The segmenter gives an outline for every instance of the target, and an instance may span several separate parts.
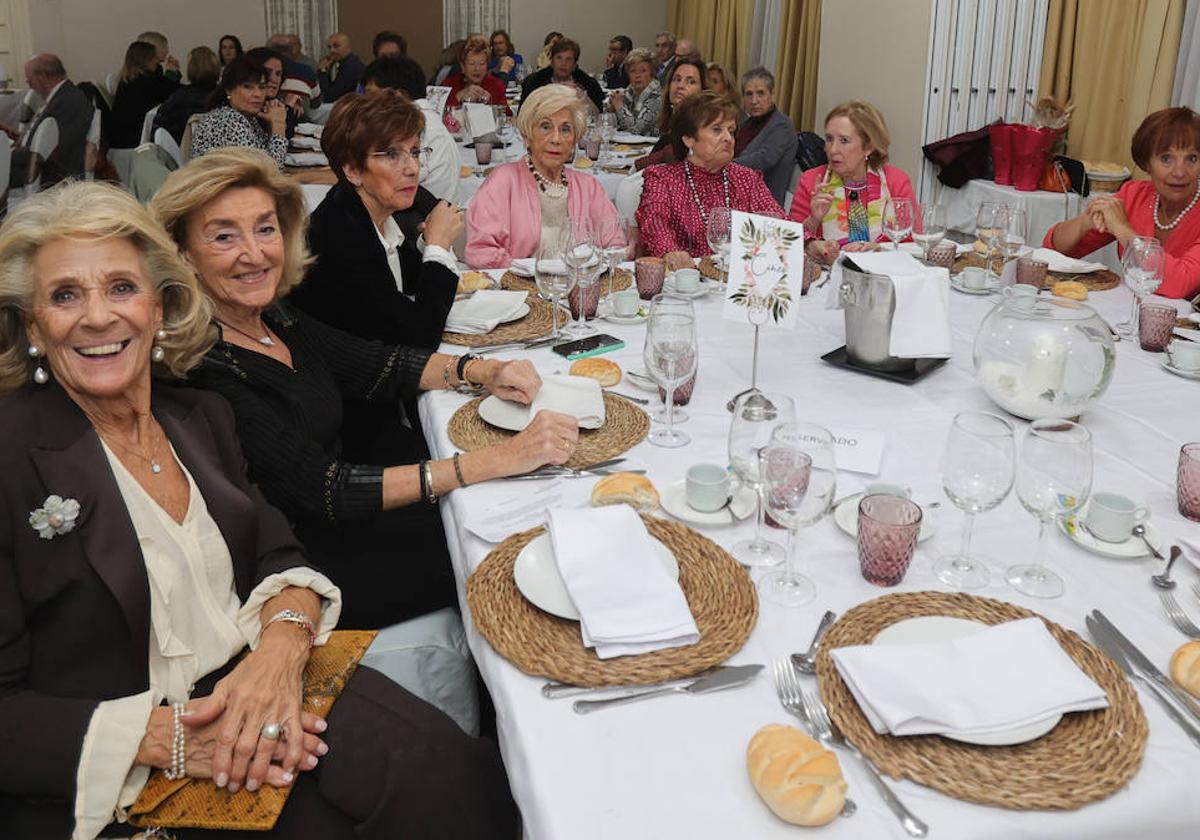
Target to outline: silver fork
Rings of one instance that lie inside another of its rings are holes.
[[[1159,593],[1165,612],[1170,620],[1180,632],[1193,639],[1200,639],[1200,628],[1191,621],[1171,592],[1164,591]]]
[[[808,718],[812,724],[815,737],[827,744],[844,749],[856,758],[869,775],[885,802],[899,820],[907,833],[914,837],[925,837],[928,832],[928,826],[911,812],[906,807],[882,778],[874,766],[852,743],[845,739],[841,732],[834,728],[825,708],[818,697],[803,691],[801,698]]]
[[[801,691],[798,678],[794,669],[786,658],[774,661],[774,675],[777,694],[785,710],[800,719],[809,733],[816,737],[811,723],[801,701]],[[846,817],[853,815],[858,807],[852,798],[846,796],[840,815]]]

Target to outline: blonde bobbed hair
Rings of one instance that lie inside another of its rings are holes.
[[[283,298],[302,278],[310,260],[305,241],[307,214],[302,191],[297,182],[281,173],[277,165],[265,152],[256,149],[229,147],[215,150],[192,160],[182,168],[170,174],[149,205],[151,211],[174,241],[180,252],[187,255],[188,225],[195,214],[227,190],[235,188],[255,188],[263,190],[273,198],[284,243],[284,265],[274,299]],[[199,279],[203,288],[204,278]]]
[[[884,118],[879,110],[867,101],[853,100],[834,107],[825,118],[824,124],[837,117],[846,117],[855,128],[864,145],[869,145],[872,150],[867,157],[868,166],[873,169],[880,169],[887,163],[891,137]]]
[[[565,108],[571,111],[576,138],[581,137],[587,128],[586,106],[572,86],[558,84],[549,84],[536,89],[522,104],[515,123],[527,147],[532,145],[533,132],[538,123]]]
[[[218,334],[211,322],[212,304],[200,290],[193,272],[180,257],[175,245],[146,209],[129,194],[112,185],[96,182],[66,182],[21,203],[0,227],[0,394],[7,394],[30,382],[37,361],[28,356],[29,339],[25,324],[35,318],[32,306],[36,281],[31,265],[42,247],[58,239],[127,239],[136,247],[162,306],[165,337],[154,342],[165,351],[164,361],[151,364],[154,375],[181,378],[196,365],[215,341]]]

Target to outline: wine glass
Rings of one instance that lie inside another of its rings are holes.
[[[718,269],[723,272],[727,271],[726,265],[731,246],[731,211],[728,207],[718,206],[709,210],[705,230],[706,238],[711,251],[715,255]]]
[[[1062,596],[1064,585],[1063,579],[1044,565],[1048,530],[1056,518],[1073,513],[1082,506],[1090,493],[1093,473],[1092,435],[1085,427],[1070,421],[1058,419],[1040,419],[1032,422],[1021,447],[1016,478],[1017,495],[1025,509],[1038,519],[1040,525],[1037,551],[1033,563],[1014,565],[1006,571],[1006,580],[1017,590],[1033,597],[1052,598]]]
[[[609,112],[604,112],[598,116],[598,127],[603,145],[601,149],[600,162],[603,165],[609,161],[611,149],[611,145],[617,131],[617,123],[616,114]]]
[[[765,484],[761,481],[759,453],[769,443],[772,432],[778,424],[795,421],[795,409],[793,399],[783,394],[754,391],[738,397],[734,407],[729,436],[728,451],[730,463],[741,482],[754,490],[757,498],[756,531],[753,539],[740,541],[731,547],[730,552],[738,562],[749,567],[760,567],[774,565],[785,558],[784,548],[764,538],[765,500]]]
[[[921,211],[922,224],[920,231],[913,231],[913,240],[922,248],[922,257],[927,260],[929,250],[939,244],[945,235],[946,227],[944,206],[937,204],[922,206]]]
[[[762,473],[767,507],[774,519],[787,527],[789,534],[786,566],[782,570],[770,572],[758,582],[759,591],[767,601],[789,607],[799,607],[812,601],[816,593],[813,581],[795,570],[799,531],[816,523],[830,510],[836,490],[836,466],[833,436],[826,428],[808,422],[790,422],[776,425],[762,457]]]
[[[568,217],[568,223],[564,230],[569,240],[564,251],[564,261],[575,277],[575,283],[580,300],[577,320],[565,330],[568,334],[577,338],[591,335],[597,332],[585,322],[586,300],[592,286],[597,282],[599,270],[602,268],[601,251],[597,246],[597,240],[591,219],[585,216]]]
[[[976,236],[987,248],[985,267],[989,286],[993,278],[992,267],[992,253],[998,246],[1001,234],[1005,205],[995,202],[983,202],[978,209],[976,219]]]
[[[553,337],[557,338],[562,335],[558,323],[558,314],[562,300],[575,286],[575,274],[567,265],[563,256],[572,246],[569,236],[563,235],[541,244],[535,259],[534,271],[536,284],[540,292],[552,300]]]
[[[1122,256],[1122,268],[1125,281],[1134,294],[1130,318],[1117,324],[1116,329],[1122,335],[1137,335],[1139,309],[1142,296],[1154,293],[1163,282],[1164,256],[1162,245],[1155,237],[1133,237]]]
[[[667,422],[665,428],[657,428],[647,436],[652,445],[668,448],[680,447],[690,442],[689,436],[674,429],[672,414],[675,389],[690,377],[696,366],[698,346],[695,315],[675,305],[662,305],[666,296],[660,295],[653,300],[646,326],[647,328],[643,351],[647,372],[666,393]]]
[[[616,270],[619,263],[632,258],[630,240],[626,230],[627,225],[616,215],[600,217],[593,222],[598,248],[604,259],[607,279],[607,287],[602,289],[597,311],[598,316],[603,317],[611,312],[611,301],[609,296],[613,291]]]
[[[972,589],[987,586],[991,573],[969,552],[974,515],[997,507],[1010,493],[1014,481],[1015,463],[1014,429],[1009,421],[991,413],[968,411],[955,416],[942,456],[941,475],[944,490],[954,505],[964,512],[965,517],[960,552],[939,557],[932,566],[936,578],[957,589]]]
[[[999,242],[1002,254],[1006,261],[1017,257],[1025,246],[1028,227],[1028,211],[1023,207],[1006,206],[1003,211],[1003,221],[1002,226],[996,226],[1000,229]]]
[[[914,224],[913,204],[911,199],[899,197],[890,197],[885,201],[882,217],[882,228],[885,235],[892,241],[894,250],[898,250],[899,242],[911,235]]]

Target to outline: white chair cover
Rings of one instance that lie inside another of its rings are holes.
[[[161,127],[155,130],[153,140],[154,143],[168,153],[178,166],[182,166],[183,160],[181,149],[167,129]]]
[[[84,173],[85,180],[94,180],[96,166],[98,161],[101,129],[101,112],[98,108],[94,110],[92,121],[86,136]]]
[[[160,106],[155,106],[148,111],[144,118],[139,144],[143,144],[152,141],[154,132],[153,127],[154,121]]]
[[[639,171],[624,178],[618,186],[614,203],[616,207],[618,214],[622,221],[633,223],[635,219],[635,215],[639,205],[643,187],[643,173]]]

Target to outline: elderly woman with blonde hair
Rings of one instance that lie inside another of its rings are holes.
[[[585,104],[571,87],[554,84],[536,89],[523,104],[515,123],[529,152],[523,159],[504,164],[491,171],[468,207],[467,225],[470,232],[466,250],[466,262],[473,268],[509,267],[513,260],[534,256],[542,243],[553,242],[569,230],[570,219],[586,218],[612,232],[606,244],[621,244],[622,240],[616,210],[596,177],[565,167],[573,159],[578,139],[586,127]]]
[[[192,370],[217,339],[210,304],[170,238],[131,196],[111,186],[91,182],[64,185],[24,202],[0,227],[0,395],[0,572],[0,797],[6,838],[129,836],[125,813],[156,768],[175,778],[209,779],[229,791],[295,786],[268,838],[390,838],[401,824],[415,835],[490,837],[515,830],[515,814],[495,749],[465,736],[451,720],[366,666],[352,675],[325,721],[302,710],[302,676],[313,645],[324,644],[343,607],[339,589],[310,563],[280,513],[268,505],[246,476],[229,405],[217,396],[170,383]],[[220,838],[228,832],[188,831],[188,838]]]
[[[659,112],[662,104],[662,88],[654,76],[654,59],[649,49],[638,48],[629,52],[624,62],[624,66],[629,78],[629,84],[625,89],[614,91],[609,97],[607,108],[616,115],[618,129],[646,136],[657,136]]]

